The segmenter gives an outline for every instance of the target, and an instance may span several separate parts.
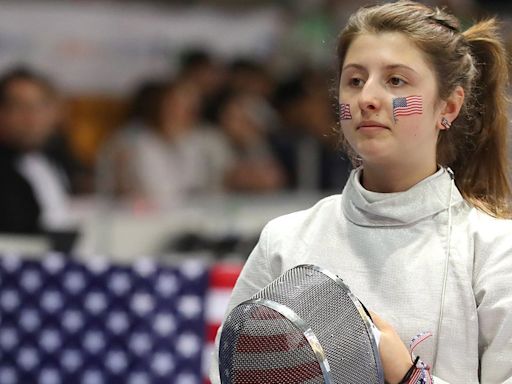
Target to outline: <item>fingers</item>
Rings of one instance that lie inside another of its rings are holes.
[[[389,323],[388,323],[373,311],[369,311],[371,315],[372,319],[372,320],[378,329],[381,331],[388,329],[391,327]]]
[[[412,363],[410,354],[407,348],[399,336],[390,323],[381,318],[377,313],[369,311],[374,323],[381,333],[379,346],[379,350],[384,371],[386,382],[393,383],[399,382],[410,368]]]

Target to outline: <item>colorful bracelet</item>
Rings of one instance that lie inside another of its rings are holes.
[[[406,373],[403,379],[398,384],[433,384],[433,379],[430,373],[430,367],[422,361],[420,359],[418,355],[415,359],[413,353],[415,348],[421,343],[433,335],[429,332],[424,332],[419,334],[412,339],[409,347],[411,355],[411,359],[414,359],[413,365],[411,367]]]
[[[433,384],[433,379],[430,373],[430,367],[420,360],[419,359],[415,373],[411,376],[410,383],[413,384]]]

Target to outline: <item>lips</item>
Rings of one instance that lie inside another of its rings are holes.
[[[358,129],[365,128],[380,128],[389,129],[388,127],[383,124],[380,123],[375,121],[363,121],[358,125]]]

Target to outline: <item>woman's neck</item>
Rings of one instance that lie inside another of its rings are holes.
[[[438,169],[436,163],[431,164],[427,164],[421,167],[414,166],[414,167],[402,164],[398,167],[394,166],[390,167],[374,166],[363,163],[363,167],[361,183],[364,188],[370,191],[385,193],[398,192],[407,190],[422,180],[435,173]]]

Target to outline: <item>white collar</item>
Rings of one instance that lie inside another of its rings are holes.
[[[376,193],[364,189],[360,182],[361,167],[352,171],[342,195],[342,209],[348,220],[358,225],[365,226],[399,226],[413,223],[447,209],[450,203],[450,189],[452,180],[448,171],[443,167],[436,173],[424,179],[406,191],[393,193]],[[457,188],[453,188],[452,206],[464,200]]]

